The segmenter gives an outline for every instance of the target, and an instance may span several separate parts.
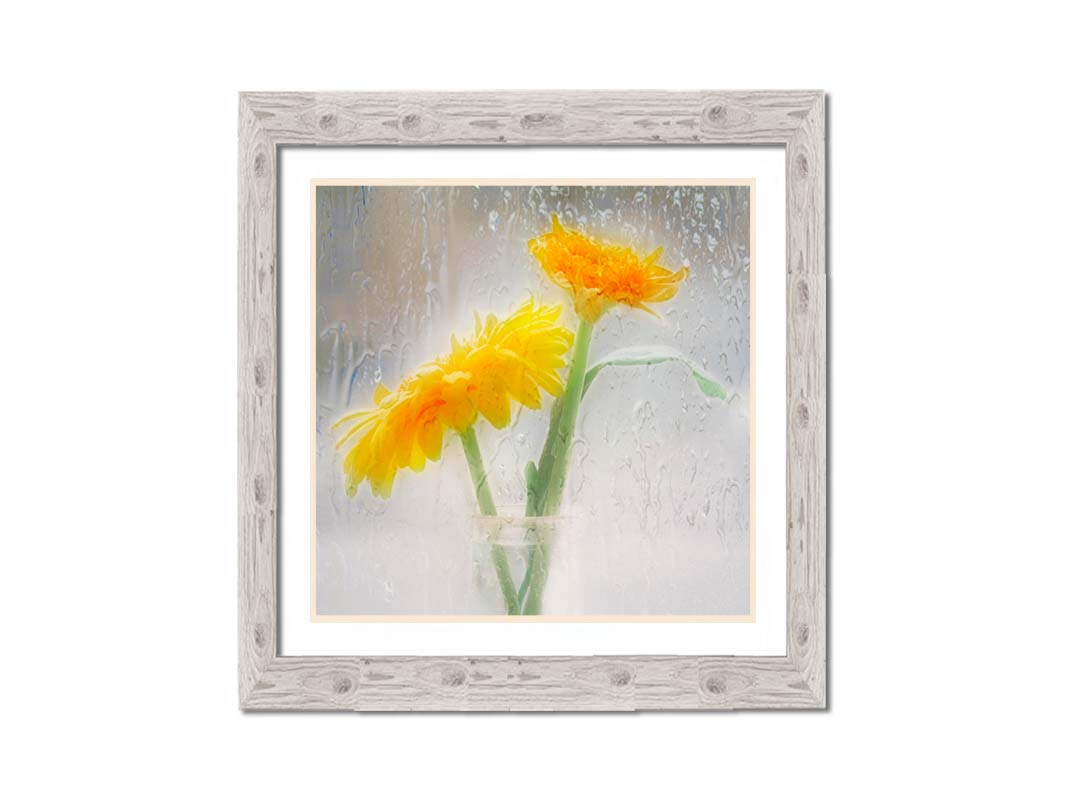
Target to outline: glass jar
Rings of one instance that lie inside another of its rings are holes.
[[[500,507],[496,517],[476,515],[472,518],[472,572],[479,613],[495,615],[513,614],[570,616],[582,614],[580,570],[577,545],[579,541],[579,515],[569,513],[547,517],[526,517],[524,507]],[[512,607],[509,613],[507,598],[510,594]]]

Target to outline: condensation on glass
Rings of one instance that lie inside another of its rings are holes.
[[[750,194],[748,186],[321,186],[316,189],[315,319],[316,323],[316,598],[318,614],[478,614],[486,608],[472,574],[474,496],[460,442],[447,436],[441,463],[430,463],[422,473],[400,472],[389,500],[374,498],[365,484],[354,498],[346,497],[330,424],[346,409],[369,406],[377,383],[393,388],[413,367],[448,350],[451,333],[465,334],[473,327],[473,312],[506,314],[529,296],[566,306],[565,318],[572,327],[576,319],[562,290],[550,283],[528,251],[527,240],[549,229],[553,212],[569,227],[647,252],[662,245],[661,265],[691,270],[676,298],[656,307],[659,317],[627,308],[610,310],[597,324],[590,360],[619,347],[668,344],[701,363],[727,390],[727,401],[704,397],[681,363],[604,370],[581,405],[565,509],[584,520],[566,552],[580,563],[549,578],[579,575],[556,614],[748,614],[750,594]],[[523,466],[539,456],[551,398],[539,412],[516,407],[517,423],[500,432],[481,420],[477,429],[497,504],[523,504]]]

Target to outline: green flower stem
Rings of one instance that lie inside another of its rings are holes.
[[[478,505],[483,515],[494,517],[498,514],[490,489],[479,446],[473,425],[459,434],[463,446],[472,480],[474,484]],[[494,543],[491,547],[491,556],[504,598],[508,615],[517,615],[521,612],[513,579],[511,575],[505,551],[500,545]]]
[[[564,391],[553,408],[549,429],[536,473],[535,490],[528,493],[527,516],[551,516],[558,513],[565,485],[578,410],[583,391],[594,324],[582,319],[578,327],[570,369]],[[542,597],[547,578],[550,550],[550,542],[542,538],[533,545],[524,586],[528,586],[523,614],[536,615],[540,613]]]
[[[518,603],[522,606],[528,591],[532,576],[532,563],[537,549],[535,545],[529,545],[527,549],[527,568],[517,594]]]
[[[529,546],[529,553],[526,573],[523,580],[519,598],[521,603],[525,599],[521,614],[526,615],[539,615],[541,611],[541,601],[547,578],[550,555],[550,543],[541,536],[537,536],[537,541]]]
[[[575,340],[574,351],[568,378],[563,392],[555,431],[550,430],[538,467],[540,507],[537,516],[545,516],[557,514],[561,502],[569,464],[569,459],[578,410],[584,386],[589,352],[594,326],[583,319],[579,324]]]

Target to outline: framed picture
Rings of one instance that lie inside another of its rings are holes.
[[[245,709],[460,710],[561,710],[823,708],[826,702],[825,100],[820,92],[537,93],[474,94],[243,93],[239,102],[240,460],[239,697]]]

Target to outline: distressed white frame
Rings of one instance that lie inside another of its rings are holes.
[[[239,97],[239,699],[243,709],[462,710],[607,710],[826,707],[826,449],[825,98],[820,91],[744,92],[302,93],[245,93]],[[277,405],[278,400],[277,241],[279,147],[295,145],[784,145],[786,153],[788,323],[787,550],[788,635],[786,656],[436,657],[282,656],[278,654]]]

